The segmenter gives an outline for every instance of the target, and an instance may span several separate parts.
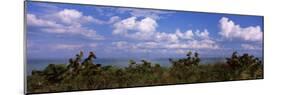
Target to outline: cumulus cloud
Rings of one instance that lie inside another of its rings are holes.
[[[193,39],[194,33],[193,34],[192,30],[188,30],[185,32],[181,32],[180,29],[177,29],[175,33],[179,38],[184,39]]]
[[[118,41],[116,42],[112,42],[112,47],[110,48],[114,50],[117,49],[119,51],[128,51],[136,53],[145,53],[157,50],[163,50],[160,45],[161,45],[160,43],[152,42],[140,42],[136,43],[124,41]]]
[[[95,48],[99,45],[96,43],[91,43],[90,42],[89,47],[94,48]]]
[[[117,42],[112,42],[113,45],[116,45],[116,47],[121,48],[122,48],[128,44],[126,41],[119,41]]]
[[[113,34],[122,34],[120,35],[124,34],[127,34],[128,32],[128,30],[136,30],[135,26],[136,28],[136,17],[131,17],[129,18],[128,18],[114,24],[113,27],[116,29],[113,30]]]
[[[84,15],[80,12],[76,10],[72,9],[65,9],[61,11],[59,11],[59,12],[55,14],[60,21],[66,24],[71,24],[85,22],[89,22],[93,20],[94,19],[90,16],[82,16]]]
[[[61,11],[55,14],[55,15],[57,18],[57,20],[61,20],[61,22],[64,22],[66,24],[72,24],[79,23],[77,24],[82,23],[87,23],[92,22],[96,24],[110,24],[119,20],[121,18],[117,16],[114,16],[110,17],[108,21],[101,20],[93,17],[91,16],[87,16],[82,13],[82,12],[72,9],[65,9]]]
[[[137,17],[131,17],[129,18],[128,18],[116,23],[113,25],[115,29],[113,32],[113,34],[127,34],[129,30],[130,31],[135,31],[147,33],[152,32],[154,32],[157,26],[158,26],[155,20],[151,18],[148,17],[141,20],[142,21],[136,21]]]
[[[111,24],[116,22],[119,21],[120,21],[120,17],[118,16],[113,16],[111,17],[110,18],[108,22],[107,20],[107,24]]]
[[[152,32],[156,30],[156,28],[158,25],[155,20],[149,17],[142,19],[138,24],[138,29],[142,32],[146,32],[144,33],[151,32]]]
[[[200,39],[209,39],[209,33],[207,29],[204,29],[203,33],[202,31],[201,33],[198,29],[195,33]]]
[[[179,42],[179,39],[177,35],[173,33],[158,32],[154,33],[156,34],[150,39],[153,39],[158,42],[164,42],[162,41],[173,43]]]
[[[136,44],[136,47],[142,49],[155,49],[156,48],[157,49],[162,48],[161,45],[161,43],[153,42],[142,42],[144,43],[140,43]]]
[[[249,44],[241,44],[241,48],[243,49],[250,50],[260,50],[262,48],[260,46]]]
[[[221,48],[219,46],[215,41],[207,39],[203,39],[205,40],[195,40],[187,41],[186,43],[182,43],[168,44],[165,46],[166,48],[175,49],[217,49]]]
[[[137,43],[124,41],[112,42],[112,47],[123,50],[141,50],[145,49],[154,50],[180,50],[193,49],[195,50],[200,49],[212,49],[210,50],[218,49],[220,48],[218,44],[214,41],[210,40],[205,39],[207,40],[194,40],[186,42],[169,43],[167,42],[152,42],[154,41],[148,42],[139,42]]]
[[[221,30],[219,33],[221,36],[227,39],[231,39],[229,40],[236,39],[241,39],[247,41],[262,41],[263,33],[260,27],[261,26],[254,26],[242,27],[238,24],[234,24],[236,23],[234,22],[228,18],[224,17],[222,17],[219,22],[219,26]]]
[[[123,35],[130,38],[141,40],[151,40],[152,38],[156,33],[157,32],[155,32],[158,25],[156,21],[156,20],[153,19],[149,17],[143,18],[145,19],[137,20],[137,17],[130,17],[115,23],[114,25],[113,23],[114,31],[113,29],[113,34],[118,35]]]
[[[149,17],[144,18],[140,20],[137,20],[137,17],[130,17],[114,24],[113,27],[114,27],[113,34],[118,35],[122,35],[126,37],[138,40],[145,40],[162,41],[177,42],[178,40],[178,38],[176,34],[161,32],[157,32],[156,29],[158,26],[158,24],[155,19],[153,19]]]
[[[45,20],[43,19],[39,19],[36,15],[32,14],[27,14],[27,25],[34,26],[49,27],[61,27],[61,25],[56,23],[57,22]]]
[[[209,38],[209,33],[207,29],[204,29],[204,31],[196,30],[197,31],[189,30],[185,31],[187,32],[181,32],[178,28],[175,33],[180,39],[192,40],[193,39],[209,39],[210,37]]]
[[[148,17],[138,20],[137,17],[131,17],[121,20],[113,25],[114,31],[113,29],[113,34],[118,35],[124,35],[124,36],[136,39],[143,40],[150,40],[154,39],[154,41],[165,41],[178,42],[179,39],[183,39],[188,40],[194,39],[194,37],[201,39],[209,39],[209,33],[207,29],[204,29],[204,31],[195,30],[197,31],[187,30],[186,32],[182,32],[180,29],[176,29],[176,31],[171,33],[157,31],[158,24],[156,20],[149,17]]]
[[[34,14],[27,14],[27,25],[30,26],[36,27],[40,30],[44,32],[53,33],[64,34],[77,35],[81,35],[87,37],[91,39],[99,40],[104,39],[104,37],[100,35],[98,35],[94,29],[91,29],[84,26],[85,23],[89,23],[92,22],[97,23],[101,23],[101,21],[99,21],[90,16],[84,16],[83,13],[73,9],[66,9],[62,10],[46,16],[40,17]]]
[[[55,44],[57,45],[53,45],[49,47],[55,50],[74,50],[79,49],[83,47],[83,45],[73,44]]]
[[[123,50],[127,49],[125,50],[129,49],[132,49],[137,48],[133,45],[131,44],[133,43],[129,43],[125,41],[119,41],[115,42],[112,42],[113,47],[117,49],[125,49]]]
[[[195,30],[197,31],[188,30],[185,32],[181,32],[181,30],[176,28],[175,32],[168,32],[170,33],[164,32],[158,32],[157,30],[158,24],[156,20],[149,17],[144,18],[138,20],[137,17],[129,17],[114,24],[113,26],[114,28],[113,33],[114,35],[118,35],[137,40],[146,42],[148,41],[153,42],[157,42],[157,44],[151,44],[153,43],[148,44],[141,42],[141,45],[138,46],[156,46],[162,48],[185,48],[210,49],[215,49],[219,48],[219,47],[216,42],[212,40],[209,36],[209,33],[207,29],[204,29],[204,31]],[[147,47],[145,48],[149,48],[151,47]]]

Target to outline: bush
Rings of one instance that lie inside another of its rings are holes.
[[[175,59],[169,59],[172,66],[168,67],[163,67],[159,64],[152,63],[146,60],[143,60],[139,63],[133,60],[129,60],[128,67],[123,68],[119,68],[112,66],[103,66],[100,64],[93,63],[96,58],[95,54],[91,51],[87,57],[83,59],[83,51],[76,55],[73,59],[69,59],[69,64],[49,64],[44,70],[40,71],[33,70],[31,75],[27,77],[27,89],[28,93],[46,92],[63,91],[76,90],[97,89],[140,86],[157,85],[167,84],[186,83],[206,82],[219,81],[235,80],[246,79],[258,79],[263,78],[263,65],[260,59],[246,53],[242,55],[240,55],[235,51],[230,58],[226,58],[226,63],[200,64],[200,58],[197,52],[194,53],[190,52],[187,53],[185,58]]]

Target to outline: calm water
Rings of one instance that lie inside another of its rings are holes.
[[[41,70],[45,68],[49,64],[68,64],[68,60],[66,59],[28,59],[27,62],[27,74],[30,75],[33,69],[34,70]],[[95,59],[94,62],[100,64],[104,65],[102,66],[109,65],[120,67],[124,67],[128,66],[128,63],[130,59],[112,59],[106,58],[108,59],[102,58],[98,59]],[[161,59],[145,59],[148,61],[154,63],[161,64],[159,65],[168,67],[171,65],[168,59],[169,58],[163,58]],[[202,58],[200,63],[205,64],[209,64],[218,62],[222,62],[225,61],[224,58]],[[138,63],[140,63],[140,59],[133,59]]]

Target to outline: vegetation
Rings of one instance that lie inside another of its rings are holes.
[[[141,86],[158,85],[168,84],[187,83],[207,82],[220,81],[238,80],[247,79],[259,79],[263,78],[263,65],[260,59],[248,54],[239,55],[237,52],[234,52],[230,58],[226,58],[226,63],[203,64],[199,64],[200,62],[199,54],[197,53],[188,52],[185,58],[175,60],[173,59],[169,59],[172,66],[168,67],[163,67],[158,64],[154,64],[145,60],[143,60],[139,63],[133,60],[129,60],[129,66],[124,68],[119,68],[112,66],[102,66],[99,64],[94,63],[94,59],[96,59],[95,53],[90,52],[88,56],[83,60],[83,52],[79,52],[74,59],[69,59],[69,64],[49,64],[45,69],[41,71],[37,71],[33,70],[31,75],[27,77],[27,89],[28,93],[52,92],[63,91],[77,90],[98,89]]]

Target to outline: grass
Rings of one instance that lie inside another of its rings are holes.
[[[237,52],[234,52],[231,57],[225,59],[228,61],[225,63],[203,64],[199,64],[200,62],[199,54],[195,52],[196,53],[189,52],[186,54],[186,58],[181,58],[177,60],[169,59],[172,66],[168,67],[163,67],[158,64],[154,64],[145,60],[143,60],[139,63],[133,60],[128,60],[128,66],[124,68],[120,68],[112,66],[102,66],[99,64],[94,63],[95,56],[93,52],[90,52],[88,57],[83,60],[83,52],[78,53],[74,59],[69,59],[69,64],[49,64],[45,69],[41,71],[37,71],[33,70],[31,75],[27,77],[27,89],[28,93],[56,92],[77,90],[100,89],[113,88],[142,86],[157,85],[169,84],[190,83],[206,82],[221,81],[242,80],[247,79],[263,79],[263,65],[260,59],[248,54],[239,55]]]

